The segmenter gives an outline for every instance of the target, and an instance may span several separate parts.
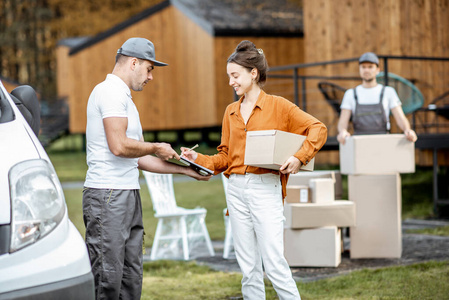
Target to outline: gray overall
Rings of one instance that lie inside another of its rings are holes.
[[[383,134],[387,133],[387,122],[382,102],[384,93],[385,86],[383,86],[381,92],[380,96],[379,103],[375,104],[371,104],[363,105],[359,104],[355,87],[354,90],[354,95],[356,104],[353,119],[354,135],[375,134]]]

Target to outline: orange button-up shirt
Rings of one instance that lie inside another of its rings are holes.
[[[217,174],[223,172],[228,178],[230,174],[240,174],[251,173],[258,174],[271,173],[280,174],[278,171],[244,165],[245,150],[246,144],[246,131],[269,130],[279,130],[307,136],[302,146],[294,156],[300,160],[302,164],[306,164],[312,159],[327,140],[327,129],[324,124],[312,116],[303,111],[295,104],[282,97],[267,94],[263,91],[261,91],[246,125],[240,112],[240,106],[244,98],[244,96],[238,101],[231,104],[227,107],[223,118],[221,144],[217,148],[218,154],[211,156],[199,154],[195,162],[212,170]],[[281,174],[282,190],[283,199],[286,195],[286,187],[288,175]]]

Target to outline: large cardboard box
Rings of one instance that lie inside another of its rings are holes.
[[[365,174],[378,174],[401,173],[415,173],[415,144],[407,140],[403,134],[386,134],[384,135],[363,135],[351,136],[347,138],[344,145],[340,144],[340,165],[341,173],[350,175]]]
[[[390,174],[388,175],[352,175],[348,176],[348,185],[349,199],[355,202],[355,207],[357,218],[355,226],[350,228],[350,258],[400,258],[402,251],[401,204],[401,182],[399,174]]]
[[[287,189],[287,195],[285,199],[286,202],[291,203],[306,203],[311,202],[310,200],[309,187],[304,185],[300,185],[296,186],[288,186]]]
[[[264,130],[260,131],[247,131],[244,165],[259,167],[270,169],[277,170],[286,162],[286,160],[297,152],[301,147],[306,138],[305,136],[299,135],[292,133],[276,130]],[[314,165],[314,157],[308,164],[301,167],[301,170],[308,171],[313,171]]]
[[[335,199],[334,186],[334,182],[335,181],[330,178],[316,178],[310,180],[310,186],[311,202],[314,203],[326,203],[333,202]]]
[[[341,238],[340,229],[334,226],[320,228],[299,230],[284,228],[284,253],[289,266],[302,267],[337,267],[341,262]]]
[[[316,178],[330,178],[334,180],[334,185],[335,199],[342,199],[343,190],[342,185],[342,178],[341,174],[339,170],[316,170],[312,172],[300,172],[296,174],[290,174],[289,179],[287,184],[287,188],[292,185],[310,185],[310,180]]]
[[[338,200],[328,203],[303,203],[299,204],[284,203],[284,216],[286,219],[284,225],[285,228],[299,229],[306,228],[311,228],[327,226],[350,227],[356,225],[356,211],[354,202],[343,200]]]

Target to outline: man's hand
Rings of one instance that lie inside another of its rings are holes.
[[[293,156],[292,156],[284,163],[285,164],[281,166],[280,171],[283,174],[296,174],[299,170],[302,165],[301,161],[297,158]]]
[[[193,150],[189,149],[190,148],[181,147],[181,155],[185,158],[193,162],[195,161],[198,156],[198,153]]]
[[[154,143],[154,144],[157,149],[155,152],[155,155],[159,158],[164,160],[173,159],[173,158],[179,160],[180,158],[178,154],[172,148],[169,143]]]
[[[338,142],[344,145],[347,137],[351,136],[351,134],[346,130],[342,130],[337,136],[337,138]]]
[[[416,142],[417,138],[417,136],[414,130],[410,129],[406,130],[405,129],[404,133],[407,139],[408,140],[412,142]]]

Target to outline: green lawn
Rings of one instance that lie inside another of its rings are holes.
[[[174,187],[178,205],[185,208],[194,208],[200,206],[207,209],[206,223],[210,236],[212,240],[223,240],[225,235],[223,215],[223,210],[226,206],[224,192],[221,180],[212,180],[208,182],[189,181],[185,182],[175,182]],[[154,214],[150,196],[146,185],[141,186],[142,209],[145,232],[145,247],[151,247],[155,232],[157,223],[157,219],[153,217]],[[68,208],[69,216],[74,224],[83,236],[85,231],[82,213],[82,188],[77,189],[66,189],[64,192]]]
[[[413,229],[407,230],[407,233],[424,234],[434,235],[441,236],[449,236],[449,226],[443,226],[441,227],[433,228],[417,229]]]
[[[302,300],[315,299],[425,299],[449,299],[449,262],[434,262],[422,263],[404,267],[392,267],[374,270],[355,271],[347,275],[306,283],[297,283]],[[241,295],[240,290],[241,275],[237,273],[227,273],[214,271],[205,266],[200,266],[192,262],[158,261],[145,263],[144,268],[143,299],[227,299]],[[277,299],[276,294],[270,283],[266,281],[266,299]]]

